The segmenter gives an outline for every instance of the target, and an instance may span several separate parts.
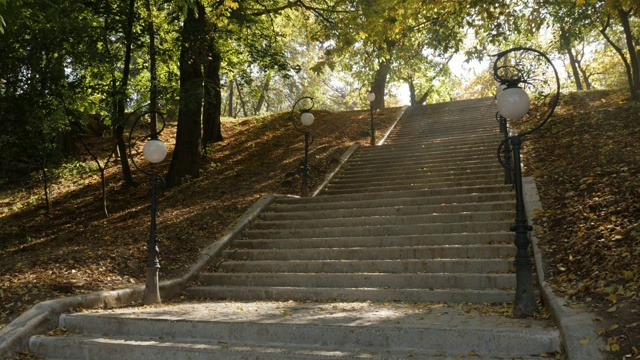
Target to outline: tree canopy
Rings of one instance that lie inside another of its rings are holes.
[[[47,164],[62,159],[75,138],[98,126],[110,130],[121,154],[125,153],[127,118],[153,107],[178,124],[177,140],[167,178],[169,186],[199,175],[200,157],[211,144],[225,139],[219,128],[222,116],[248,116],[271,112],[287,111],[300,96],[314,96],[316,108],[339,110],[369,107],[364,95],[372,90],[376,95],[375,108],[401,104],[397,89],[405,88],[411,105],[459,97],[491,95],[492,87],[485,72],[472,79],[457,79],[451,61],[455,56],[488,64],[492,54],[514,45],[538,47],[566,65],[566,85],[578,90],[626,86],[634,99],[640,97],[640,68],[637,53],[640,6],[634,0],[545,0],[532,2],[465,0],[456,1],[426,0],[324,0],[320,1],[292,0],[245,1],[227,0],[156,0],[70,1],[0,0],[0,134],[1,161],[8,164],[23,163],[46,170]],[[132,181],[125,156],[119,158],[125,180]]]

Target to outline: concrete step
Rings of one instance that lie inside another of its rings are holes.
[[[293,197],[281,197],[276,201],[283,204],[289,204],[293,203],[300,204],[309,204],[345,202],[357,202],[363,200],[370,201],[376,199],[393,199],[393,201],[403,198],[438,198],[446,201],[448,196],[457,197],[463,195],[468,195],[475,202],[474,196],[480,194],[512,193],[512,185],[497,184],[488,186],[470,186],[446,188],[421,189],[409,190],[387,191],[373,191],[369,193],[344,194],[326,195],[321,192],[322,196],[308,197],[301,198]]]
[[[471,356],[527,359],[560,350],[559,333],[550,323],[532,319],[513,319],[502,316],[497,312],[481,312],[470,306],[427,305],[360,302],[339,303],[253,302],[218,302],[174,305],[144,309],[124,309],[99,313],[81,313],[62,316],[59,326],[69,330],[66,334],[58,336],[39,336],[31,339],[29,351],[33,354],[46,354],[48,358],[71,359],[189,359],[312,359],[332,358],[403,359],[407,357],[449,359]]]
[[[384,182],[391,183],[396,182],[419,181],[425,181],[435,183],[457,182],[490,180],[497,181],[503,176],[503,171],[487,171],[486,173],[466,174],[441,174],[428,172],[420,168],[416,168],[408,171],[396,171],[380,172],[373,174],[342,174],[335,177],[329,184],[331,186],[338,186],[342,184],[357,183],[377,183]],[[486,185],[470,185],[452,184],[450,185],[442,185],[441,188],[480,186]],[[495,185],[496,182],[489,184],[485,186]]]
[[[453,204],[463,204],[493,202],[508,201],[514,201],[515,197],[511,191],[476,193],[452,195],[451,194],[439,196],[438,195],[424,196],[425,192],[407,191],[403,191],[395,193],[396,197],[387,198],[384,194],[377,193],[371,194],[357,194],[357,196],[350,196],[351,200],[346,200],[339,196],[331,196],[315,197],[321,201],[311,201],[300,199],[300,201],[292,201],[288,198],[278,198],[268,209],[268,211],[287,212],[322,211],[336,211],[348,208],[351,209],[358,209],[388,207],[431,206],[447,206]],[[501,187],[502,191],[508,189],[507,187]]]
[[[366,216],[320,219],[308,219],[256,221],[253,225],[251,230],[288,229],[304,228],[307,229],[318,228],[347,227],[360,226],[413,225],[444,223],[485,222],[498,221],[502,220],[507,221],[513,219],[513,211],[490,211],[482,212],[478,211],[476,212],[470,212],[456,213],[407,215],[401,216],[396,215],[384,216]]]
[[[443,172],[444,173],[463,170],[470,171],[485,170],[486,172],[493,173],[501,168],[497,160],[480,162],[475,161],[463,162],[453,162],[432,164],[425,160],[418,159],[413,161],[399,162],[391,164],[382,163],[374,165],[363,165],[350,167],[338,177],[347,176],[356,176],[359,174],[368,174],[372,172],[381,173],[405,172],[420,171],[422,174],[426,172],[431,174]]]
[[[422,167],[431,166],[436,167],[454,164],[458,166],[478,164],[494,165],[498,162],[497,155],[491,153],[473,156],[473,153],[465,154],[447,154],[443,155],[428,153],[421,149],[411,154],[405,152],[397,156],[387,157],[376,157],[372,159],[363,159],[354,157],[345,168],[350,172],[361,168],[374,167],[379,167],[405,165],[413,166],[417,165]]]
[[[240,301],[260,300],[287,301],[369,301],[377,302],[394,301],[432,303],[446,302],[463,303],[461,302],[480,304],[506,303],[513,300],[513,290],[488,289],[484,290],[456,289],[449,289],[399,288],[395,289],[387,288],[374,288],[370,287],[360,288],[325,287],[319,288],[304,287],[234,286],[192,286],[185,290],[191,297],[216,300],[229,299]]]
[[[395,236],[350,237],[292,239],[257,239],[247,240],[239,239],[234,241],[233,247],[243,249],[303,249],[324,248],[373,247],[391,246],[389,247],[414,246],[445,245],[471,245],[494,244],[503,244],[512,243],[515,235],[511,232],[504,231],[502,232],[494,232],[470,234],[430,234]]]
[[[393,192],[409,190],[420,190],[443,189],[442,186],[448,186],[449,184],[440,182],[431,184],[429,183],[423,184],[419,182],[413,182],[409,184],[405,184],[382,186],[363,187],[357,190],[333,188],[329,185],[323,192],[324,195],[361,194],[372,194],[370,193],[378,194],[382,192]],[[485,186],[482,181],[479,185],[472,182],[469,186]],[[448,189],[456,189],[458,188],[452,187]]]
[[[493,136],[462,144],[430,142],[402,143],[381,145],[373,147],[360,147],[352,156],[349,162],[353,161],[356,163],[368,161],[387,161],[394,158],[398,159],[417,156],[425,157],[435,160],[468,155],[472,157],[486,157],[497,153],[498,146],[502,140],[500,136]]]
[[[480,167],[458,168],[454,166],[440,169],[433,169],[429,167],[417,166],[405,168],[399,167],[390,167],[386,169],[364,169],[343,174],[338,175],[331,183],[338,182],[347,182],[352,181],[356,182],[387,181],[404,181],[406,177],[420,177],[425,180],[438,179],[454,180],[458,178],[473,179],[483,179],[491,176],[496,177],[504,171],[496,164],[486,167]],[[461,186],[456,184],[449,186],[442,186],[443,188]]]
[[[372,164],[396,160],[411,159],[411,158],[428,159],[435,162],[441,162],[447,159],[475,158],[479,157],[484,158],[488,158],[497,156],[498,145],[503,140],[500,138],[494,138],[489,141],[485,140],[477,144],[470,144],[463,146],[456,145],[446,146],[441,145],[439,146],[415,145],[411,146],[387,145],[383,145],[373,148],[359,148],[352,156],[347,166],[355,165],[368,162]]]
[[[264,261],[224,261],[217,265],[222,272],[304,273],[364,273],[368,272],[401,274],[406,273],[504,273],[513,271],[513,259],[507,258],[493,258],[489,259],[427,259],[361,260],[303,260],[293,261],[289,260],[277,261],[272,260]]]
[[[397,142],[409,143],[418,142],[416,143],[434,141],[456,143],[463,143],[464,140],[468,140],[477,135],[480,137],[485,136],[499,136],[499,130],[497,126],[488,125],[483,127],[461,127],[455,132],[448,132],[444,126],[420,127],[408,127],[405,129],[399,129],[397,133],[392,133],[387,137],[388,143],[393,144]]]
[[[203,285],[216,286],[250,286],[273,287],[324,287],[329,288],[333,287],[350,288],[394,288],[437,289],[451,288],[460,289],[503,289],[516,288],[515,274],[500,273],[484,274],[443,273],[433,274],[422,273],[418,274],[352,273],[234,273],[208,273],[199,275],[198,281]]]
[[[451,176],[451,177],[468,175],[469,176],[473,175],[482,176],[499,174],[502,168],[497,162],[488,165],[484,164],[474,165],[465,167],[461,167],[451,164],[446,166],[442,165],[438,167],[431,167],[426,164],[417,164],[409,166],[397,165],[399,166],[377,167],[371,167],[356,169],[340,175],[336,178],[344,179],[368,177],[373,178],[382,177],[392,175],[397,178],[402,178],[403,174],[409,175],[412,174],[420,174],[426,176]]]
[[[483,212],[508,211],[512,213],[515,205],[513,201],[499,201],[495,202],[474,203],[460,204],[416,205],[382,207],[352,208],[348,207],[343,209],[330,210],[304,211],[287,211],[287,206],[271,207],[260,215],[260,220],[273,221],[313,220],[342,218],[365,217],[400,216],[405,216],[435,214],[449,214],[460,213]]]
[[[389,236],[423,234],[440,234],[492,232],[508,230],[509,224],[504,221],[486,221],[488,222],[477,223],[459,222],[405,225],[361,226],[349,226],[326,228],[302,228],[280,229],[250,229],[244,232],[243,238],[247,239],[266,238],[280,239],[285,238],[320,238],[344,236],[348,237],[355,236]]]
[[[511,257],[516,253],[513,245],[496,244],[494,245],[446,245],[403,247],[391,247],[337,248],[298,249],[294,252],[289,249],[231,249],[223,252],[223,256],[231,260],[254,261],[275,260],[279,261],[288,260],[294,261],[301,260],[373,260],[396,259],[449,259],[458,258],[462,259],[479,258],[492,258]]]
[[[446,177],[429,175],[384,176],[384,178],[372,177],[364,177],[356,179],[336,179],[330,183],[327,189],[327,193],[332,193],[365,192],[374,189],[378,191],[383,190],[397,190],[408,189],[413,187],[426,188],[440,188],[462,186],[481,186],[492,185],[503,181],[504,175],[498,175],[494,172],[487,176],[479,176],[475,175],[469,176],[450,176]]]

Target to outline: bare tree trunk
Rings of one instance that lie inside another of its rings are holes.
[[[372,90],[375,95],[375,99],[372,104],[374,110],[379,109],[385,109],[385,94],[386,82],[390,69],[389,64],[385,61],[379,62],[378,68],[375,74]]]
[[[233,104],[234,106],[234,82],[233,80],[229,82],[229,86],[228,105],[228,117],[234,117]]]
[[[46,161],[43,157],[43,159],[40,159],[40,168],[42,173],[43,179],[43,187],[45,199],[46,209],[46,213],[50,213],[51,209],[51,207],[49,195],[49,180],[47,171],[46,166]]]
[[[125,183],[130,185],[134,183],[128,159],[126,155],[127,151],[127,147],[124,139],[124,135],[126,123],[125,115],[126,101],[126,90],[128,86],[128,82],[130,71],[131,56],[133,39],[133,25],[135,13],[135,0],[130,0],[127,18],[127,23],[125,31],[125,53],[124,66],[122,72],[122,80],[117,92],[116,109],[115,113],[116,117],[114,124],[113,131],[114,136],[120,156],[120,162]]]
[[[201,160],[201,124],[203,93],[202,52],[199,47],[203,42],[205,30],[205,9],[202,3],[196,3],[197,13],[190,7],[187,12],[187,16],[184,22],[182,30],[182,42],[180,56],[180,103],[177,126],[176,143],[172,159],[166,179],[167,186],[174,186],[180,184],[185,177],[198,178]]]
[[[581,74],[584,81],[584,85],[586,90],[591,90],[592,88],[591,81],[590,83],[589,77],[590,77],[587,73],[586,69],[583,68],[580,61],[577,62],[577,67]]]
[[[153,10],[150,0],[146,0],[147,20],[147,29],[149,40],[149,55],[150,61],[149,65],[150,79],[150,105],[151,131],[152,135],[157,134],[157,111],[159,111],[158,100],[158,91],[157,68],[156,58],[155,35],[155,29],[153,19]]]
[[[416,104],[416,100],[415,85],[412,78],[411,77],[408,81],[409,90],[410,98],[410,104],[411,106],[415,106]]]
[[[259,114],[262,109],[263,106],[266,98],[266,94],[268,91],[270,87],[271,77],[271,73],[269,70],[266,75],[262,89],[254,111],[254,114]]]
[[[606,23],[603,28],[599,29],[599,31],[610,45],[618,54],[622,60],[625,67],[626,72],[630,91],[633,99],[634,93],[634,86],[632,73],[631,66],[628,61],[622,49],[618,46],[616,44],[608,35],[606,31],[610,24],[610,19],[608,18]]]
[[[633,39],[633,35],[630,24],[629,19],[629,15],[631,11],[625,11],[622,9],[618,9],[618,14],[624,30],[626,43],[629,56],[632,75],[632,86],[631,90],[632,94],[632,98],[636,100],[640,98],[640,67]]]
[[[425,92],[417,101],[416,99],[416,103],[420,105],[424,105],[430,93],[429,91],[425,91]]]
[[[242,92],[239,85],[238,84],[237,80],[234,80],[236,87],[238,91],[238,96],[242,109],[244,118],[245,117],[249,116],[248,115],[246,108],[246,105],[242,95]]]
[[[221,129],[221,115],[222,111],[221,106],[222,101],[220,73],[221,65],[221,56],[215,45],[209,45],[208,50],[209,54],[205,70],[204,104],[203,111],[203,135],[202,144],[203,150],[206,154],[208,144],[223,141]],[[213,44],[213,39],[208,40]]]
[[[570,46],[567,50],[568,58],[569,56],[569,61],[576,86],[577,91],[581,91],[583,90],[583,86],[581,80],[579,71],[576,63],[576,59],[573,53],[573,51]]]

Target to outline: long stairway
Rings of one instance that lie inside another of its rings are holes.
[[[214,270],[200,275],[197,284],[186,290],[192,297],[211,301],[202,305],[186,304],[148,311],[124,310],[100,314],[63,315],[60,325],[72,332],[61,341],[51,337],[36,337],[31,340],[32,351],[54,358],[74,359],[119,357],[134,359],[156,356],[179,359],[281,359],[346,358],[388,359],[393,358],[532,358],[559,351],[559,332],[545,320],[513,319],[501,313],[506,306],[496,305],[510,302],[514,299],[513,234],[508,229],[514,218],[514,197],[511,187],[503,184],[504,174],[494,155],[500,138],[494,118],[495,108],[490,99],[476,99],[409,108],[382,146],[360,148],[318,196],[306,198],[278,197],[224,254]],[[94,354],[109,353],[103,357]]]

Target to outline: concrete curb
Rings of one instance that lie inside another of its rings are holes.
[[[31,336],[44,333],[56,328],[61,314],[79,309],[112,308],[136,304],[142,301],[144,286],[137,286],[132,288],[109,291],[103,291],[77,296],[47,301],[37,304],[17,318],[0,331],[0,359],[9,359],[14,357],[16,352],[20,352],[26,348]],[[192,265],[182,277],[163,281],[159,285],[162,298],[171,298],[184,289],[197,274],[211,264],[212,260],[232,241],[268,206],[273,202],[278,195],[264,195],[239,218],[232,224],[224,236],[202,251],[196,262]]]
[[[605,356],[603,352],[605,345],[604,341],[597,333],[596,328],[592,320],[596,315],[584,309],[576,309],[569,307],[564,299],[555,295],[549,284],[545,281],[541,251],[538,245],[538,240],[535,230],[530,232],[531,241],[534,251],[535,263],[543,301],[549,309],[556,323],[560,329],[563,348],[568,359],[582,360],[580,359],[604,360]],[[523,189],[527,214],[530,224],[534,226],[535,213],[536,209],[541,210],[542,206],[534,179],[526,176],[523,180]]]

